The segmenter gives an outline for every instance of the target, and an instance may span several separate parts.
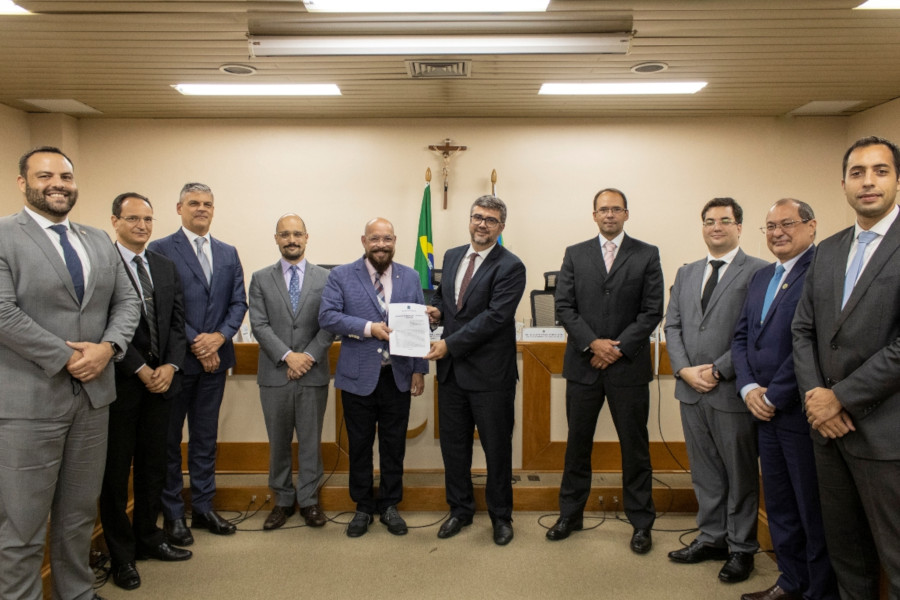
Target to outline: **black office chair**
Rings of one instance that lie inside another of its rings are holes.
[[[331,270],[335,267],[341,265],[335,264],[321,264],[317,265],[319,266],[326,269],[330,271]]]
[[[436,289],[440,285],[442,278],[442,269],[432,269],[432,286]]]
[[[545,285],[544,291],[554,291],[556,287],[557,283],[557,278],[560,271],[550,271],[544,273]]]
[[[532,321],[533,326],[538,327],[550,327],[560,325],[556,319],[555,300],[554,293],[543,290],[532,290],[530,294]]]

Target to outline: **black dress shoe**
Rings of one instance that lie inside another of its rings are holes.
[[[300,513],[304,520],[307,526],[314,527],[323,527],[327,521],[327,517],[317,503],[312,505],[300,508]]]
[[[263,530],[273,530],[282,527],[286,522],[287,518],[293,515],[295,511],[295,507],[292,505],[288,507],[276,505],[268,516],[263,525]]]
[[[493,522],[493,539],[495,544],[503,546],[508,544],[512,540],[514,535],[512,526],[510,521],[498,519]]]
[[[395,506],[391,506],[383,511],[380,517],[380,522],[386,525],[390,533],[394,535],[403,535],[407,534],[408,530],[407,524],[399,514]]]
[[[452,537],[459,533],[463,528],[472,524],[472,517],[460,517],[452,516],[442,524],[438,532],[437,537],[441,539],[444,539]]]
[[[140,559],[153,558],[162,561],[171,562],[188,560],[193,556],[191,551],[173,546],[166,542],[163,542],[157,546],[138,546],[135,558]]]
[[[365,512],[357,511],[350,522],[346,531],[346,535],[349,537],[359,537],[367,533],[369,524],[373,522],[373,516]]]
[[[695,539],[689,546],[669,553],[668,558],[675,562],[689,564],[693,564],[711,560],[725,560],[729,557],[728,548],[712,546]]]
[[[801,595],[785,591],[777,584],[776,584],[766,590],[753,593],[746,593],[741,596],[741,600],[802,600]]]
[[[648,528],[635,528],[631,539],[630,546],[632,551],[638,554],[646,554],[652,548],[652,543],[651,530]]]
[[[190,530],[187,526],[185,518],[170,520],[166,519],[164,522],[164,530],[168,543],[178,546],[188,546],[194,543],[194,539]]]
[[[546,532],[546,539],[554,541],[565,539],[569,536],[572,531],[582,530],[583,526],[583,520],[581,516],[566,517],[560,516],[554,525]]]
[[[138,588],[141,584],[141,580],[134,563],[130,562],[125,564],[112,566],[111,571],[114,583],[119,587],[126,590],[132,590]]]
[[[228,535],[236,533],[236,526],[223,518],[215,511],[213,510],[204,514],[193,514],[191,528],[207,528],[211,533],[219,535]]]
[[[745,552],[733,552],[729,556],[727,561],[720,571],[718,575],[719,580],[728,583],[735,583],[743,581],[747,579],[754,568],[754,557],[753,553]]]

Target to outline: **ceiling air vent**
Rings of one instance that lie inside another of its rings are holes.
[[[471,71],[471,61],[464,60],[454,61],[437,61],[431,60],[427,61],[409,60],[405,61],[408,73],[411,78],[433,79],[436,78],[446,79],[453,78],[469,78]]]

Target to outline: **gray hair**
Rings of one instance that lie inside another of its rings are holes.
[[[485,195],[478,198],[474,201],[470,210],[470,215],[476,206],[492,210],[498,210],[500,213],[500,222],[505,224],[507,216],[507,209],[505,203],[500,198],[493,195]]]
[[[178,204],[182,204],[184,196],[190,193],[205,193],[210,195],[210,197],[214,199],[213,193],[210,187],[202,183],[190,182],[184,185],[180,192]]]

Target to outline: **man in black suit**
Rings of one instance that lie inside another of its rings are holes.
[[[651,531],[655,518],[647,425],[649,413],[649,383],[653,378],[649,338],[662,318],[664,288],[658,248],[625,235],[624,224],[629,218],[626,196],[620,191],[610,188],[599,191],[594,197],[593,214],[600,231],[599,236],[567,248],[557,283],[556,295],[557,317],[568,333],[563,370],[565,380],[568,433],[564,472],[559,495],[560,517],[546,535],[549,540],[566,539],[572,531],[582,529],[583,512],[591,487],[593,438],[599,413],[607,398],[621,447],[624,509],[634,529],[630,547],[637,554],[647,553],[652,546]]]
[[[856,224],[822,241],[810,266],[792,326],[795,370],[809,423],[813,427],[814,448],[827,545],[843,599],[878,599],[879,563],[888,576],[891,600],[900,598],[900,519],[896,518],[900,500],[900,278],[900,222],[896,198],[900,183],[900,150],[893,142],[870,136],[854,143],[844,155],[842,185],[848,202],[856,213]]]
[[[443,263],[444,280],[433,296],[429,314],[433,323],[443,322],[443,339],[434,343],[426,359],[437,361],[437,376],[439,383],[439,434],[445,473],[446,497],[452,513],[437,533],[439,538],[449,538],[471,523],[475,510],[471,471],[474,431],[476,426],[487,463],[486,501],[493,526],[493,540],[500,546],[512,541],[512,439],[515,393],[518,376],[516,361],[515,313],[526,286],[525,264],[496,241],[506,226],[507,206],[496,196],[481,196],[471,206],[469,225],[471,243],[447,251]]]
[[[116,246],[136,291],[142,300],[141,319],[123,359],[115,364],[116,400],[110,407],[106,465],[100,499],[100,515],[106,541],[110,552],[113,582],[124,589],[136,589],[141,582],[134,559],[150,557],[166,561],[179,561],[191,558],[191,551],[169,545],[157,523],[166,471],[166,443],[171,399],[180,387],[180,376],[176,375],[185,353],[184,312],[181,284],[173,263],[160,255],[144,250],[153,230],[153,210],[148,198],[135,193],[120,194],[113,202],[111,222],[116,234]],[[133,486],[134,498],[133,523],[128,521],[128,481],[133,459],[134,466]]]

